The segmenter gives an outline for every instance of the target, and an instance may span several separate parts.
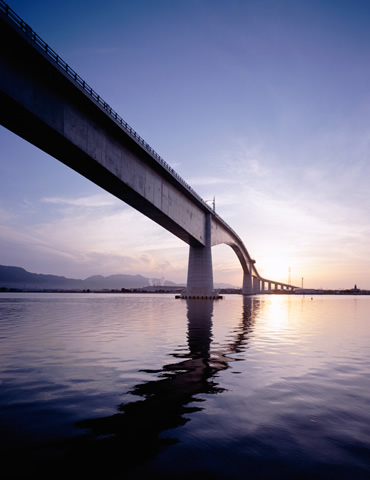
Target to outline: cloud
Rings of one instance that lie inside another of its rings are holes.
[[[59,208],[57,214],[52,214],[36,222],[24,224],[21,216],[14,215],[4,209],[0,209],[1,226],[0,231],[0,241],[2,248],[0,263],[12,264],[43,273],[55,273],[78,278],[98,273],[105,275],[117,273],[141,274],[152,277],[164,276],[173,281],[184,281],[186,273],[187,255],[187,245],[143,215],[107,194],[81,197],[44,197],[41,203]]]
[[[256,259],[259,272],[266,277],[286,281],[289,265],[301,275],[325,283],[327,287],[334,287],[335,282],[346,284],[345,272],[354,270],[356,265],[359,273],[364,279],[364,272],[370,268],[367,252],[370,235],[370,219],[368,212],[370,205],[369,187],[370,165],[367,160],[368,156],[369,136],[366,132],[353,132],[349,128],[338,134],[329,131],[316,133],[311,139],[311,145],[309,149],[306,144],[300,146],[292,142],[292,150],[288,159],[282,160],[278,149],[271,154],[269,144],[248,138],[235,140],[233,146],[219,154],[223,161],[217,161],[218,169],[222,168],[225,179],[235,181],[235,187],[216,192],[216,209],[221,215],[241,237],[251,253]],[[329,272],[334,273],[331,286]]]
[[[102,194],[91,195],[77,198],[63,197],[42,197],[41,202],[58,205],[65,205],[79,207],[83,207],[94,208],[110,206],[119,205],[123,205],[122,202],[113,196],[107,193],[100,193]]]
[[[2,224],[3,226],[16,218],[16,215],[8,210],[0,206],[0,229]]]
[[[229,185],[236,184],[239,182],[236,180],[226,178],[218,177],[206,176],[208,177],[200,177],[192,178],[188,179],[188,183],[192,186],[198,186],[219,185]]]

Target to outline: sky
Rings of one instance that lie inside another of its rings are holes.
[[[123,118],[207,201],[215,197],[216,211],[240,235],[263,277],[308,288],[370,288],[370,2],[363,0],[114,0],[107,2],[90,0],[11,0],[8,4]],[[0,126],[0,264],[19,266],[29,271],[81,278],[96,274],[138,274],[179,282],[186,282],[188,246],[149,219],[24,140]],[[220,245],[213,248],[214,281],[241,286],[242,269],[231,247]]]

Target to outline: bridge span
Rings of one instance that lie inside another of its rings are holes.
[[[189,245],[189,258],[186,297],[214,296],[211,247],[223,243],[229,245],[237,255],[243,271],[243,295],[277,290],[294,291],[297,287],[263,278],[259,275],[254,261],[239,236],[97,93],[6,4],[0,0],[0,124],[52,156],[112,194],[130,205],[172,233]]]

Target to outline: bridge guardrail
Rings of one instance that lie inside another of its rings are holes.
[[[121,127],[135,139],[157,161],[193,195],[197,198],[208,211],[216,216],[221,223],[226,227],[241,241],[239,237],[223,219],[215,212],[211,208],[202,198],[174,169],[112,108],[80,75],[79,75],[27,24],[2,0],[0,0],[0,10],[23,32],[52,60],[73,80],[88,94],[115,120],[119,123]]]
[[[37,46],[66,73],[110,115],[114,119],[118,122],[123,129],[128,133],[151,154],[152,157],[157,161],[175,178],[204,205],[207,209],[212,211],[206,203],[178,173],[134,130],[99,94],[84,80],[28,25],[2,0],[0,0],[0,10],[22,31],[31,39],[33,43]]]
[[[252,260],[244,244],[241,239],[236,233],[201,197],[167,162],[111,107],[104,99],[71,68],[49,45],[2,0],[0,0],[0,12],[4,13],[8,19],[12,21],[37,47],[53,61],[73,80],[96,102],[137,142],[162,166],[184,187],[201,203],[204,208],[217,218],[217,220],[227,228],[243,246],[248,258]],[[262,279],[258,273],[255,267],[253,267],[256,275]]]

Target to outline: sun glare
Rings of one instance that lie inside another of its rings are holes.
[[[290,266],[289,260],[284,257],[271,257],[267,259],[266,258],[264,263],[263,268],[256,265],[258,272],[265,278],[278,281],[285,283],[288,283],[290,277],[292,277],[292,270]],[[291,278],[290,281],[291,284]]]

